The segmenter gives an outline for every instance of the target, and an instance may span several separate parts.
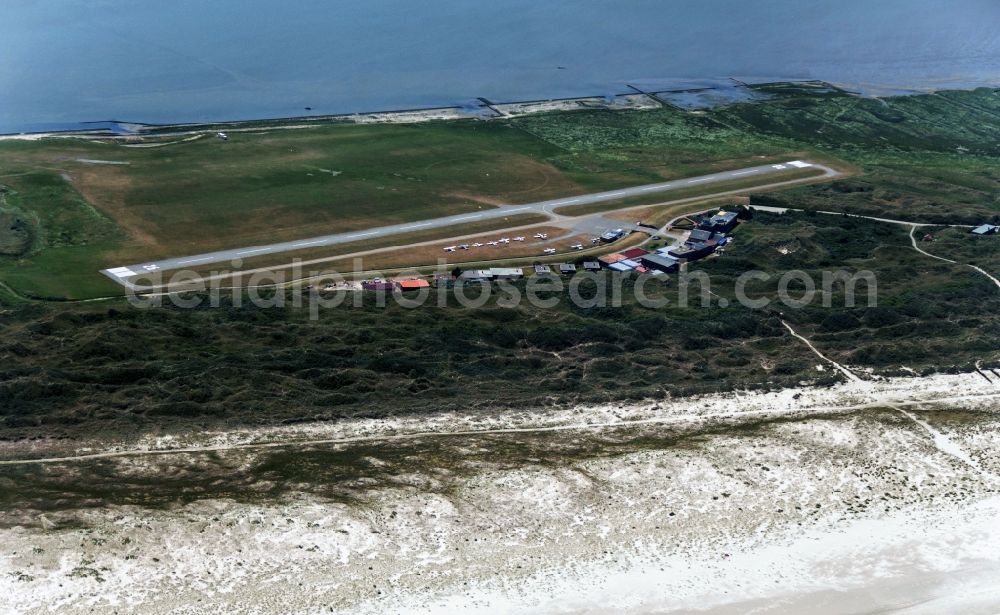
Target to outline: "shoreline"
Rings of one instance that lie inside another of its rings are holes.
[[[830,88],[849,96],[881,98],[886,97],[923,95],[952,90],[969,90],[1000,85],[966,84],[960,87],[890,88],[874,85],[832,83],[817,79],[781,79],[746,82],[727,77],[732,85],[722,85],[722,79],[710,85],[672,89],[642,89],[626,83],[629,91],[608,95],[544,98],[499,102],[480,97],[478,106],[452,105],[404,108],[378,111],[363,111],[332,114],[279,116],[248,119],[197,122],[155,123],[124,120],[102,120],[77,122],[78,127],[59,130],[11,132],[0,133],[0,140],[35,140],[46,138],[137,139],[147,137],[173,137],[214,130],[241,131],[273,129],[302,129],[331,124],[367,124],[378,123],[401,124],[448,120],[486,120],[518,117],[537,113],[600,109],[615,110],[635,110],[668,107],[691,112],[732,104],[760,102],[769,98],[736,98],[689,108],[676,104],[662,94],[697,94],[731,90],[753,93],[753,88],[769,85],[785,84],[822,89]],[[87,125],[104,125],[100,128],[87,128]]]

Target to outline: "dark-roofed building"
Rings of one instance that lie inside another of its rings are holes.
[[[547,265],[538,264],[534,266],[534,271],[536,275],[541,276],[551,276],[552,272],[551,268]]]
[[[606,243],[610,243],[622,238],[625,234],[624,229],[620,228],[616,229],[613,229],[606,232],[600,236],[600,240]]]
[[[709,230],[701,229],[694,229],[689,234],[688,241],[694,241],[707,242],[717,238],[717,234]]]
[[[716,246],[712,244],[696,242],[689,242],[678,248],[671,249],[668,254],[677,259],[684,262],[689,262],[703,258],[711,254],[715,250]]]
[[[386,292],[393,291],[396,285],[392,282],[384,280],[367,280],[362,282],[362,289],[366,291],[379,291]]]
[[[561,274],[566,275],[570,275],[576,273],[576,266],[572,264],[563,263],[558,265],[559,270]]]
[[[971,230],[971,233],[982,236],[995,234],[999,229],[1000,231],[1000,226],[997,226],[988,224],[984,224]]]
[[[727,233],[737,226],[738,222],[738,214],[734,212],[719,211],[719,212],[707,220],[703,221],[699,226],[700,229],[717,233]]]
[[[599,271],[601,268],[601,263],[598,261],[587,261],[583,263],[583,270],[590,272]]]
[[[645,267],[668,273],[676,272],[679,267],[679,263],[677,259],[669,256],[650,254],[640,259]]]

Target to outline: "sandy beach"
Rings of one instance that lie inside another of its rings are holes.
[[[90,458],[100,446],[49,449],[44,443],[5,452],[5,458],[59,452],[67,459],[42,466],[43,475],[68,474],[86,482],[88,464],[98,463],[122,477],[182,475],[191,468],[206,474],[219,462],[237,476],[291,440],[304,450],[363,451],[359,462],[375,472],[350,483],[354,499],[345,501],[320,497],[320,475],[279,498],[245,500],[207,497],[164,507],[119,504],[44,512],[5,510],[0,535],[0,586],[11,613],[275,613],[748,613],[993,613],[1000,609],[1000,504],[996,448],[1000,443],[1000,390],[973,373],[850,383],[827,388],[728,394],[627,406],[525,412],[514,416],[420,417],[164,437],[111,445],[118,456]],[[189,452],[151,455],[142,451],[183,448]]]

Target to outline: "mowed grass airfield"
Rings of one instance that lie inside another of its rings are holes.
[[[548,113],[488,121],[462,120],[408,124],[329,124],[300,129],[231,130],[228,142],[216,139],[210,129],[200,136],[169,136],[95,141],[67,138],[0,142],[0,290],[37,298],[76,299],[121,294],[124,290],[98,271],[116,266],[361,230],[617,189],[799,159],[820,162],[848,172],[862,168],[884,185],[925,191],[928,198],[908,201],[911,211],[934,211],[932,195],[968,194],[966,209],[988,212],[982,198],[996,182],[989,164],[997,143],[991,121],[1000,110],[995,92],[988,90],[882,100],[864,99],[831,89],[762,86],[773,99],[707,111],[689,111],[668,107],[643,111],[602,110]],[[450,227],[385,241],[378,247],[401,246],[542,221],[500,219],[470,228]],[[573,215],[661,202],[670,195],[652,195],[648,199],[589,206]],[[298,256],[317,259],[342,253],[332,247],[301,254],[287,253],[264,265],[281,265]],[[976,169],[984,186],[965,186],[972,175],[955,173],[956,164]],[[775,178],[762,176],[760,184],[749,178],[733,188],[749,192]],[[945,105],[952,113],[929,121],[929,112]],[[877,203],[890,208],[898,199],[887,192]],[[942,117],[955,125],[941,127]]]
[[[581,194],[788,159],[783,150],[763,144],[742,147],[692,148],[684,155],[651,156],[650,148],[636,148],[642,164],[636,164],[628,153],[611,149],[600,152],[575,151],[531,133],[516,121],[457,121],[404,125],[339,125],[305,129],[231,133],[228,142],[210,136],[149,147],[59,138],[32,142],[10,141],[0,143],[0,183],[8,187],[8,208],[30,220],[37,230],[30,248],[19,258],[0,267],[0,279],[16,291],[31,296],[77,298],[122,292],[97,272],[117,265],[359,230]],[[443,229],[430,238],[464,234],[460,228]],[[291,257],[275,257],[275,264],[285,264]],[[501,218],[491,228],[509,227]]]

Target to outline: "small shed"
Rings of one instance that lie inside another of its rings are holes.
[[[551,276],[552,272],[551,268],[547,265],[538,264],[534,266],[534,271],[537,276]]]
[[[559,270],[561,274],[566,275],[571,275],[575,273],[577,269],[574,264],[563,263],[558,265]]]
[[[584,270],[590,272],[599,271],[601,268],[601,263],[598,261],[587,261],[582,264]]]

